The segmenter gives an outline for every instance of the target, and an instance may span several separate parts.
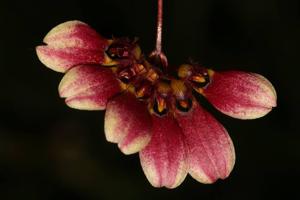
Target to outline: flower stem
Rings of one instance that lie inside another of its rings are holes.
[[[157,22],[157,27],[156,44],[156,51],[157,53],[161,53],[162,43],[162,33],[163,17],[163,0],[158,0],[158,5]]]
[[[167,68],[168,64],[168,63],[167,59],[165,55],[162,51],[162,37],[163,19],[163,0],[158,0],[157,3],[158,6],[157,7],[158,12],[157,13],[157,26],[156,41],[156,45],[155,50],[154,50],[150,53],[149,57],[156,61],[155,62],[155,63],[162,66],[163,68]]]

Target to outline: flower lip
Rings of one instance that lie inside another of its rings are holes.
[[[133,68],[127,68],[123,69],[120,69],[120,71],[116,73],[118,73],[118,76],[119,80],[126,84],[129,84],[132,79],[134,78],[135,74],[135,72],[131,69]]]
[[[140,82],[136,85],[135,93],[136,97],[141,100],[146,100],[150,98],[153,92],[153,88],[151,82],[147,80],[144,80]]]
[[[166,115],[168,113],[169,109],[167,105],[167,103],[166,99],[160,96],[157,96],[154,101],[154,103],[153,108],[152,108],[155,114],[161,117]]]
[[[124,60],[133,59],[139,60],[141,55],[141,51],[139,46],[137,43],[137,39],[131,40],[128,38],[114,38],[109,46],[106,51],[106,54],[112,59],[117,60],[121,60],[126,59]]]
[[[191,98],[188,98],[184,100],[176,100],[176,107],[179,111],[184,112],[188,112],[192,107],[193,102]]]

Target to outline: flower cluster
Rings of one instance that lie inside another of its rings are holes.
[[[182,182],[188,173],[199,182],[206,183],[212,183],[219,179],[224,179],[230,174],[235,162],[234,146],[225,128],[197,103],[194,94],[202,94],[217,109],[223,113],[232,117],[242,119],[252,119],[264,116],[276,105],[276,93],[271,83],[261,75],[238,71],[217,72],[199,65],[191,63],[179,66],[174,72],[165,70],[160,63],[144,55],[136,40],[130,40],[126,38],[117,38],[107,39],[102,37],[86,24],[79,21],[68,21],[57,26],[50,31],[44,39],[45,45],[37,46],[36,51],[41,62],[48,67],[58,72],[66,73],[59,85],[59,95],[64,98],[67,105],[73,108],[85,110],[106,110],[105,117],[105,137],[110,142],[117,143],[121,151],[125,154],[139,153],[142,167],[147,178],[154,187],[176,188]]]

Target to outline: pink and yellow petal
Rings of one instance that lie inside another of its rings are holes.
[[[153,126],[153,134],[150,142],[140,153],[140,158],[142,167],[145,174],[150,183],[155,187],[161,187],[174,188],[180,185],[187,175],[186,154],[183,134],[180,128],[175,120],[172,116],[166,116],[161,118],[156,116],[152,116]]]
[[[233,144],[225,128],[212,117],[211,115],[198,105],[194,105],[193,111],[185,115],[180,114],[176,114],[177,120],[185,136],[188,153],[188,159],[189,172],[191,176],[200,182],[205,183],[212,183],[219,179],[224,179],[228,177],[233,168],[235,161],[235,153]]]
[[[143,102],[139,101],[130,93],[124,92],[124,93],[110,100],[107,105],[107,109],[105,115],[105,125],[104,123],[106,139],[110,142],[117,143],[121,151],[125,154],[132,154],[137,152],[144,148],[149,142],[151,138],[152,129],[152,125],[151,118],[146,106]]]
[[[238,71],[229,71],[225,72],[214,72],[211,78],[211,82],[208,86],[203,92],[204,96],[220,111],[232,117],[242,119],[253,119],[261,117],[265,115],[272,110],[273,107],[276,107],[276,98],[277,100],[276,92],[274,88],[270,82],[264,77],[258,74]]]
[[[121,91],[120,82],[116,78],[114,74],[110,69],[95,65],[79,65],[69,70],[66,74],[61,81],[59,85],[59,93],[61,97],[66,98],[67,105],[73,108],[85,110],[101,110],[105,109],[108,99],[115,95]]]
[[[105,56],[105,50],[109,44],[108,40],[102,37],[95,31],[85,23],[78,21],[70,21],[57,25],[59,26],[54,27],[45,37],[43,41],[48,45],[42,45],[37,47],[36,50],[38,57],[43,64],[48,67],[56,71],[60,72],[64,72],[76,65],[81,64],[102,64],[103,62],[107,62],[107,56]]]
[[[97,32],[88,25],[86,23],[76,20],[72,20],[74,21],[68,21],[60,24],[55,27],[51,30],[49,32],[45,37],[43,41],[44,43],[57,47],[63,48],[67,46],[76,46],[80,48],[87,49],[99,49],[99,47],[103,49],[107,47],[108,41],[97,33]]]

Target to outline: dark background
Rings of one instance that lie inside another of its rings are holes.
[[[299,59],[300,23],[299,1],[293,0],[175,0],[165,1],[164,48],[171,65],[175,66],[185,62],[190,58],[216,70],[237,69],[256,72],[265,75],[274,85],[278,94],[278,107],[265,117],[249,121],[236,120],[221,114],[208,105],[206,106],[227,129],[234,141],[237,157],[235,168],[229,178],[211,185],[202,185],[188,176],[181,186],[173,190],[153,188],[146,179],[142,171],[137,154],[125,157],[116,146],[105,141],[103,130],[103,111],[92,112],[69,109],[58,96],[57,87],[62,75],[46,68],[39,61],[35,53],[35,46],[41,44],[43,38],[50,29],[60,23],[73,19],[81,20],[89,24],[104,36],[138,36],[144,52],[148,53],[153,49],[155,40],[156,1],[135,0],[62,1],[22,1],[16,2],[0,1],[0,84],[1,88],[0,111],[0,199],[39,199],[71,199],[75,200],[106,199],[240,199],[285,199],[289,196],[299,197],[300,159],[299,104],[299,81],[300,63]]]

